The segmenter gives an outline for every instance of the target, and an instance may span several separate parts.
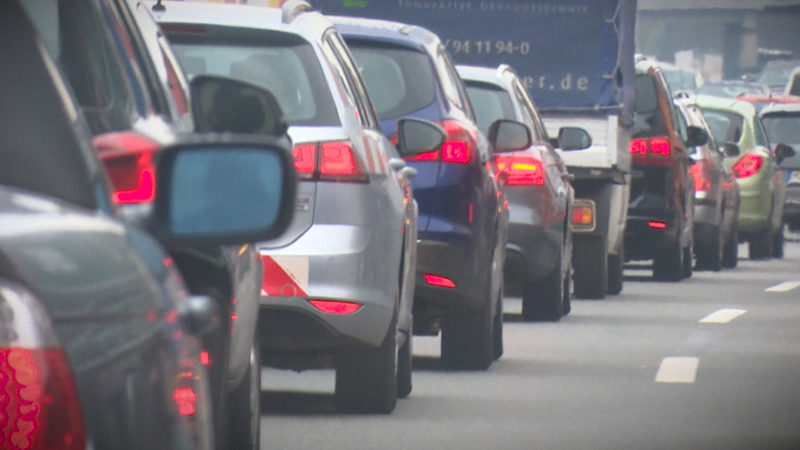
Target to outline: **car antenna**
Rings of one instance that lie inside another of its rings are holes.
[[[156,4],[152,6],[152,11],[156,13],[162,13],[166,12],[166,7],[162,4],[162,0],[157,0]]]

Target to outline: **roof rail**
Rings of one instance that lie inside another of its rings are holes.
[[[496,71],[496,75],[497,77],[501,77],[503,73],[507,71],[511,73],[516,74],[512,66],[503,63],[498,66]]]
[[[282,23],[288,24],[292,22],[300,13],[313,10],[311,4],[304,0],[289,0],[283,5],[282,9],[282,13],[281,17]]]

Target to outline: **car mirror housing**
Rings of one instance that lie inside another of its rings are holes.
[[[287,227],[293,215],[297,183],[295,170],[289,153],[283,146],[267,143],[252,136],[215,136],[200,142],[178,144],[162,149],[157,170],[157,183],[159,187],[151,220],[155,232],[165,245],[234,245],[271,239],[280,235]]]
[[[561,150],[566,151],[581,150],[589,148],[592,144],[592,139],[588,132],[582,128],[576,127],[564,127],[559,130],[558,141],[557,139],[558,146]]]
[[[405,117],[398,120],[397,143],[397,148],[399,153],[404,156],[433,151],[441,147],[447,137],[443,129],[437,125],[429,121],[415,118]]]
[[[284,135],[289,128],[281,109],[274,95],[268,90],[261,87],[244,81],[213,75],[198,75],[193,78],[190,84],[192,102],[192,111],[196,125],[196,131],[201,132],[264,134],[279,136]]]
[[[532,145],[532,137],[531,132],[527,125],[517,121],[506,119],[499,119],[491,124],[488,131],[488,138],[493,148],[494,152],[507,152],[520,150],[524,150]]]
[[[721,145],[721,150],[725,157],[734,157],[739,156],[741,152],[737,144],[732,142],[726,142]]]
[[[688,126],[686,130],[687,132],[687,138],[685,143],[687,147],[695,147],[705,145],[708,141],[708,136],[707,132],[703,129],[697,126]]]

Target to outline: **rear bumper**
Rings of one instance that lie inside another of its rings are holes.
[[[543,278],[553,271],[561,249],[561,235],[538,224],[518,223],[510,223],[508,231],[508,241],[505,248],[506,256],[504,268],[505,277],[507,281],[535,281]]]
[[[644,260],[653,259],[654,255],[663,249],[674,245],[680,241],[680,225],[674,221],[663,221],[663,219],[658,219],[642,217],[629,217],[627,223],[625,234],[625,256],[626,260]],[[659,221],[666,224],[666,229],[655,228],[650,225],[650,221]]]
[[[465,311],[473,311],[478,309],[486,300],[484,283],[488,276],[484,278],[477,276],[478,261],[474,261],[466,251],[458,246],[446,242],[427,240],[418,242],[417,253],[416,287],[414,301],[415,310],[419,310],[422,315],[444,316],[458,314]],[[448,278],[455,284],[454,288],[443,287],[430,285],[425,278],[426,273]],[[419,317],[415,312],[415,320]]]

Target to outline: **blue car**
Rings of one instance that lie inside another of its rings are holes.
[[[355,59],[381,122],[382,131],[393,140],[399,118],[414,117],[435,122],[444,129],[447,139],[439,149],[404,158],[419,174],[412,180],[414,193],[419,206],[417,277],[413,311],[415,334],[435,335],[442,331],[441,357],[446,366],[469,369],[487,369],[502,353],[502,317],[503,267],[508,211],[490,163],[490,146],[478,127],[463,83],[439,38],[423,28],[385,21],[333,17],[334,24],[345,39]]]

